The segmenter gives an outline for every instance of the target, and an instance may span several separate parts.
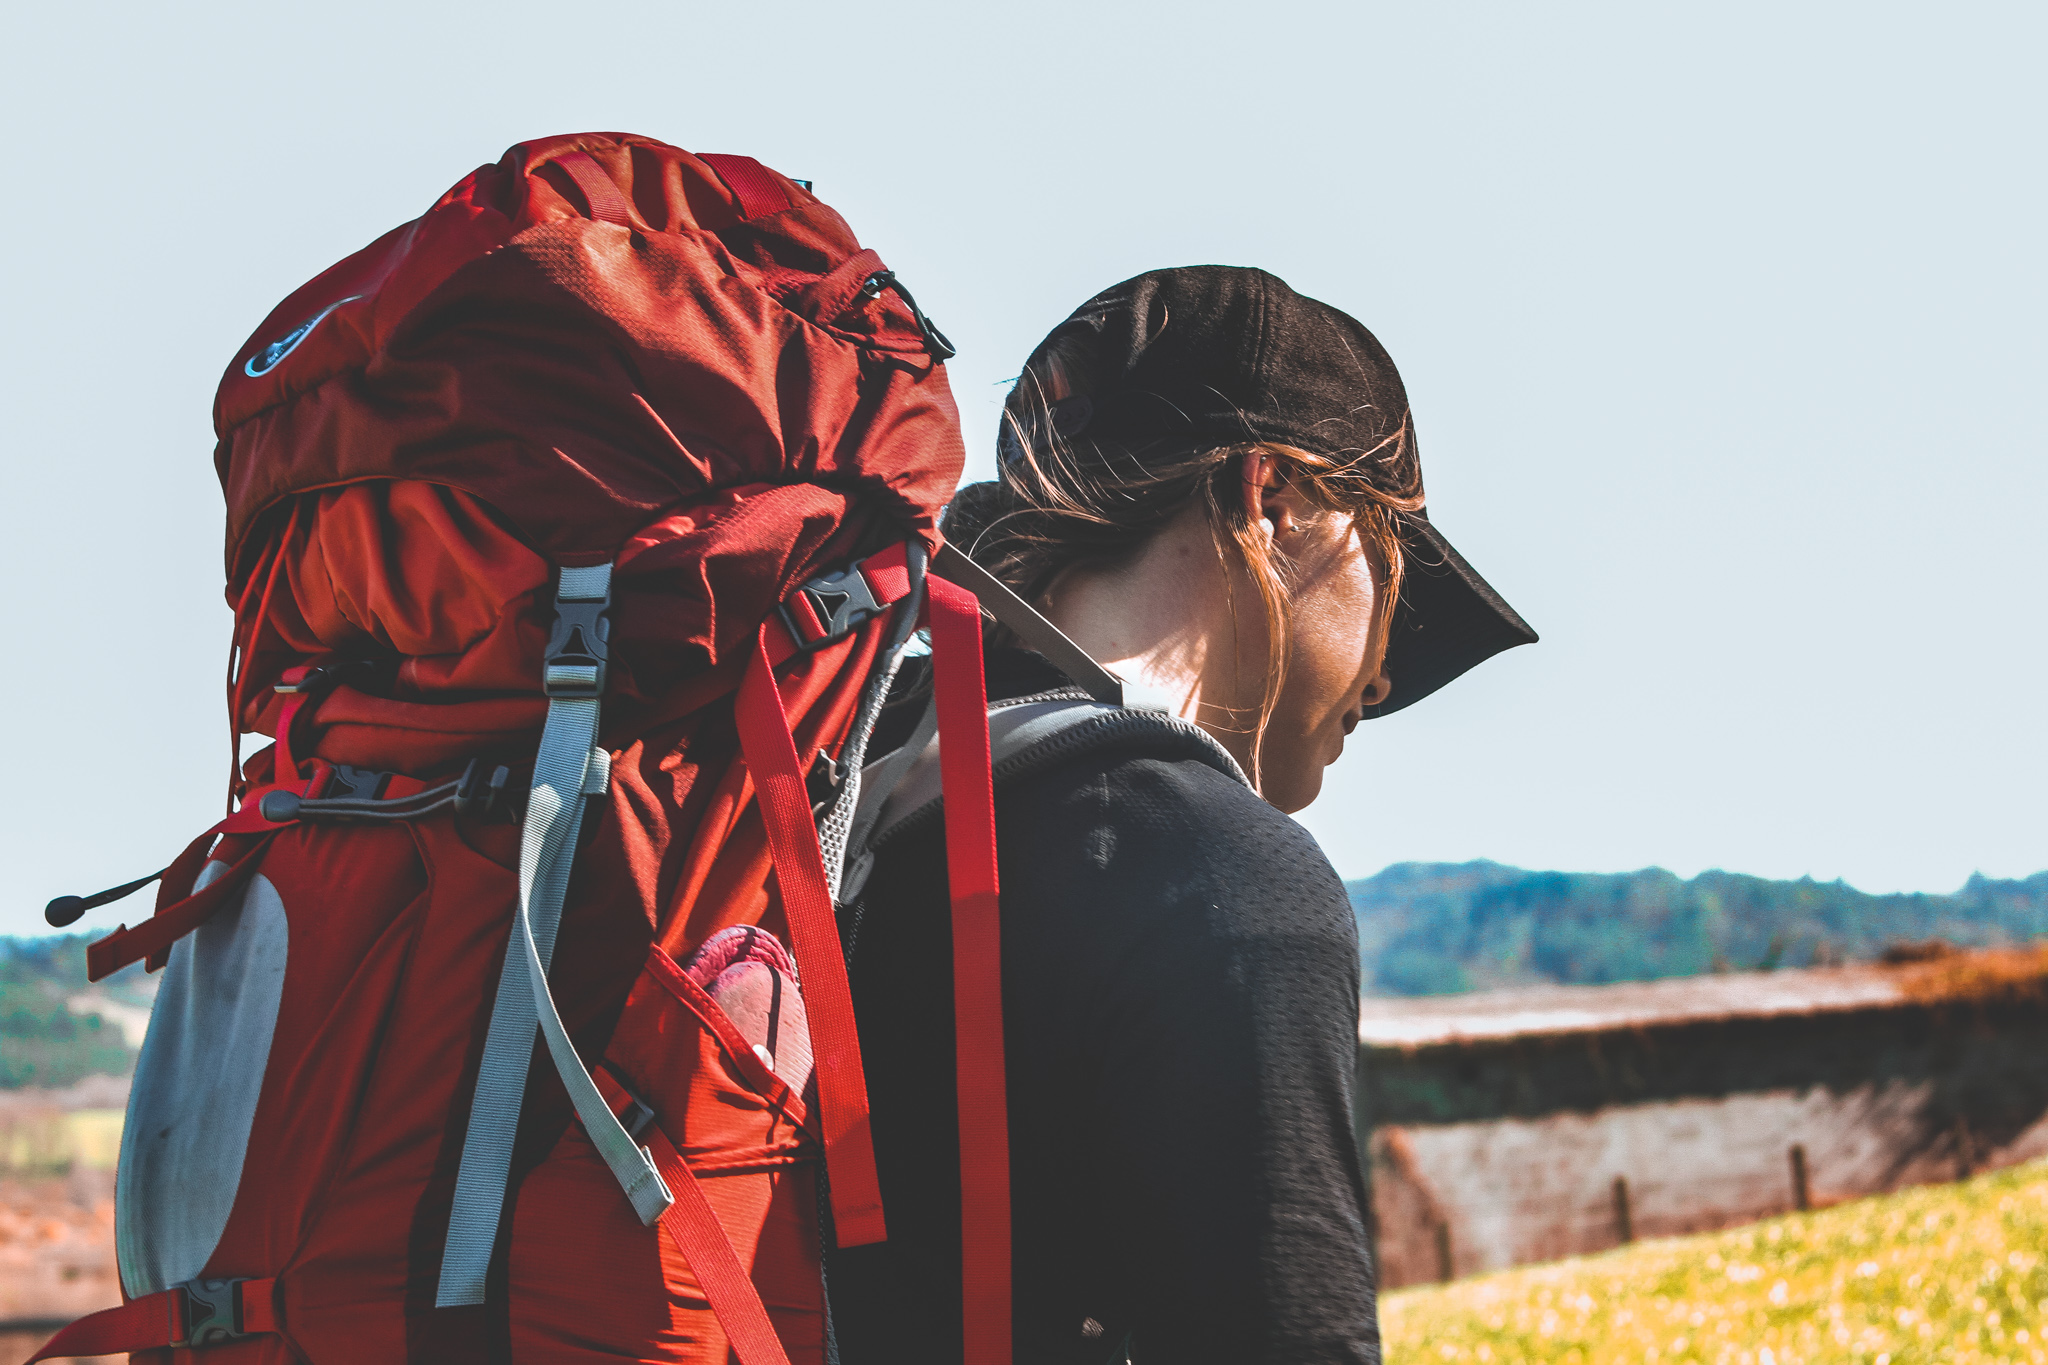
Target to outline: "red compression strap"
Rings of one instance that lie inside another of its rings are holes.
[[[168,1348],[186,1341],[186,1295],[180,1288],[143,1296],[119,1307],[91,1314],[62,1328],[25,1365],[51,1359],[112,1355]],[[274,1304],[275,1279],[249,1279],[240,1284],[241,1331],[246,1334],[280,1332]]]
[[[911,587],[907,547],[901,543],[877,552],[861,562],[861,571],[877,601],[885,605],[896,603],[909,594]]]
[[[138,1298],[117,1308],[100,1311],[79,1319],[59,1330],[25,1365],[58,1358],[111,1355],[166,1347],[183,1338],[183,1293],[167,1291]]]
[[[268,843],[267,833],[231,864],[226,872],[203,888],[169,904],[160,904],[153,917],[131,930],[125,925],[87,948],[89,982],[96,982],[137,960],[160,958],[177,939],[197,928],[247,883]],[[161,886],[166,890],[179,884],[189,888],[204,865],[215,832],[211,829],[192,844],[166,872]],[[190,866],[195,857],[199,866]]]
[[[775,175],[753,158],[741,155],[699,153],[697,159],[709,165],[735,195],[743,218],[749,220],[769,215],[793,207],[788,192]]]
[[[730,1349],[742,1365],[790,1365],[758,1291],[692,1171],[656,1121],[642,1131],[646,1146],[674,1200],[658,1220],[684,1257],[726,1335]],[[611,1073],[601,1068],[593,1074],[603,1096],[616,1113],[632,1099]]]
[[[573,151],[556,158],[555,162],[570,176],[584,196],[593,219],[628,228],[633,224],[630,204],[611,176],[588,154],[580,151]]]
[[[864,1072],[841,942],[825,882],[821,849],[793,739],[774,679],[768,645],[772,623],[764,623],[735,701],[735,717],[744,758],[753,781],[808,1011],[818,1089],[818,1117],[824,1144],[837,1243],[844,1248],[887,1240],[875,1161]]]
[[[275,1278],[245,1280],[240,1289],[242,1330],[247,1333],[278,1333],[282,1331],[275,1304]]]
[[[962,1214],[962,1280],[965,1365],[1008,1365],[1012,1355],[1011,1214],[997,851],[979,603],[971,593],[941,578],[927,578],[949,888],[951,893]]]

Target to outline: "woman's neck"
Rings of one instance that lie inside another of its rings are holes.
[[[1040,609],[1093,658],[1175,714],[1204,726],[1249,772],[1256,692],[1251,708],[1233,707],[1243,658],[1260,658],[1265,622],[1256,591],[1241,583],[1234,631],[1229,574],[1219,559],[1207,519],[1201,508],[1191,508],[1152,538],[1135,558],[1110,568],[1073,568],[1055,580]]]

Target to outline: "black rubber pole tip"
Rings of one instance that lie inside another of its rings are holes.
[[[46,905],[45,916],[48,925],[60,928],[68,926],[80,918],[88,908],[84,898],[74,895],[65,895],[53,899]]]

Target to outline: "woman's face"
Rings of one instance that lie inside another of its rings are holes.
[[[1385,577],[1348,516],[1317,510],[1288,491],[1268,490],[1260,508],[1272,530],[1275,550],[1290,562],[1295,586],[1288,609],[1289,636],[1284,679],[1258,754],[1262,793],[1272,805],[1290,813],[1308,806],[1320,792],[1324,769],[1341,755],[1346,737],[1362,718],[1364,706],[1385,699],[1391,684],[1384,672],[1384,643],[1373,629]]]
[[[1270,541],[1292,587],[1285,605],[1288,639],[1283,681],[1254,764],[1253,738],[1265,699],[1272,658],[1262,600],[1248,566],[1224,567],[1236,555],[1222,550],[1205,506],[1193,502],[1127,563],[1068,569],[1048,588],[1040,603],[1055,623],[1105,666],[1206,728],[1248,773],[1256,771],[1261,793],[1271,804],[1290,814],[1307,806],[1320,792],[1325,767],[1336,760],[1365,706],[1385,700],[1391,686],[1374,620],[1385,578],[1346,515],[1319,508],[1284,483],[1272,454],[1244,455],[1244,510]]]

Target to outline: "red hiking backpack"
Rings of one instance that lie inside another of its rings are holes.
[[[868,731],[904,642],[921,623],[932,636],[955,936],[965,1208],[966,1359],[1009,1360],[1009,1233],[994,840],[976,592],[1008,596],[940,541],[935,520],[962,464],[957,421],[940,362],[952,351],[881,260],[805,185],[739,156],[694,155],[638,136],[594,134],[526,142],[283,301],[230,364],[215,405],[234,633],[229,729],[276,739],[234,774],[229,813],[162,872],[155,915],[92,946],[94,979],[137,960],[168,969],[134,1083],[119,1172],[117,1234],[126,1305],[71,1325],[34,1358],[129,1351],[148,1361],[822,1361],[829,1331],[819,1248],[885,1239],[858,1046],[832,903]],[[155,879],[67,904],[70,917]]]

